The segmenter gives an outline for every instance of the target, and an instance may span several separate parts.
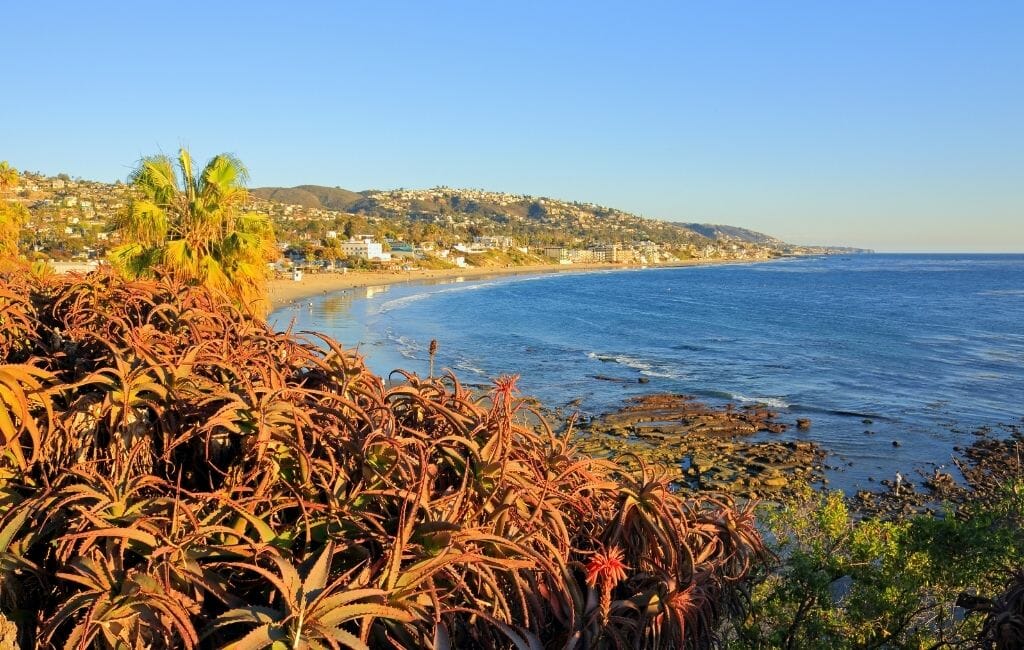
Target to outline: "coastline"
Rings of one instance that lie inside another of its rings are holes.
[[[567,265],[551,264],[505,267],[477,267],[431,270],[422,269],[410,271],[369,271],[351,270],[346,273],[328,272],[304,275],[302,280],[274,279],[268,282],[269,299],[272,311],[280,309],[298,300],[314,296],[354,288],[459,278],[482,278],[500,276],[532,275],[550,273],[567,273],[603,270],[627,270],[641,268],[637,266],[612,263],[569,264]],[[774,259],[737,260],[727,259],[702,259],[650,265],[646,268],[671,268],[768,262]]]

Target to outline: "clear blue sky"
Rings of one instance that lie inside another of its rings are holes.
[[[1024,251],[1024,3],[1018,1],[820,2],[358,2],[191,3],[24,2],[3,4],[0,46],[0,157],[20,168],[104,180],[123,179],[138,157],[187,145],[198,158],[231,150],[249,166],[253,185],[321,184],[355,189],[435,186],[476,187],[600,203],[657,218],[745,225],[795,242],[861,245],[886,250]]]

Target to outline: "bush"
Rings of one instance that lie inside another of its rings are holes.
[[[809,648],[920,648],[962,645],[977,638],[982,621],[960,606],[977,598],[971,594],[995,593],[1005,584],[1007,568],[1020,566],[1024,555],[1024,484],[1011,484],[996,503],[971,505],[954,514],[950,509],[944,517],[918,516],[899,521],[857,520],[848,512],[842,492],[806,497],[786,506],[764,512],[778,562],[765,570],[755,588],[746,619],[734,632],[735,647]]]
[[[515,377],[500,378],[488,397],[472,396],[452,375],[441,381],[408,376],[392,388],[367,370],[358,355],[324,336],[272,332],[263,321],[241,314],[226,298],[167,277],[129,282],[102,273],[67,279],[19,274],[0,280],[0,640],[17,639],[21,647],[383,648],[444,647],[707,647],[721,618],[736,609],[745,578],[763,554],[751,509],[676,493],[650,468],[635,474],[578,453],[571,434],[556,435],[515,396]]]

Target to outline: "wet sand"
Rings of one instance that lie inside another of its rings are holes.
[[[289,278],[272,280],[268,283],[271,308],[278,309],[298,300],[316,295],[358,287],[377,286],[408,282],[455,278],[479,278],[503,275],[516,275],[561,272],[577,272],[595,270],[621,270],[638,267],[634,265],[609,263],[562,265],[554,264],[507,267],[473,267],[458,269],[400,271],[367,271],[351,270],[346,273],[331,272],[317,273],[306,273],[301,281],[294,281]],[[757,261],[762,260],[687,260],[668,264],[650,265],[649,268],[663,268]]]

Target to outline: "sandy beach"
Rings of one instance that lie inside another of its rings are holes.
[[[507,267],[475,267],[456,269],[399,271],[370,271],[350,270],[346,273],[331,272],[315,273],[305,273],[300,281],[289,279],[274,279],[269,282],[269,295],[272,309],[278,309],[303,298],[352,288],[455,278],[480,278],[505,275],[517,275],[547,273],[567,273],[597,270],[624,270],[638,266],[611,263],[562,265],[554,264]],[[734,263],[738,260],[701,260],[681,261],[669,264],[655,265],[662,268]]]

